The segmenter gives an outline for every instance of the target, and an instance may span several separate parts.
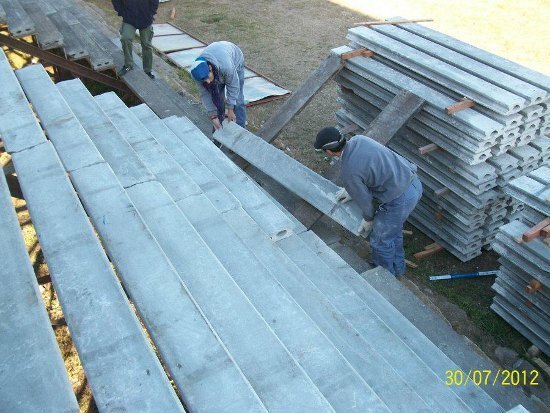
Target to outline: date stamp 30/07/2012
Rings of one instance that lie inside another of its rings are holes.
[[[509,370],[505,369],[493,370],[472,369],[468,371],[464,370],[456,369],[454,370],[445,370],[445,384],[448,386],[464,386],[471,384],[478,386],[539,386],[539,370]]]

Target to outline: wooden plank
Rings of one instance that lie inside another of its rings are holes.
[[[452,114],[465,109],[473,107],[476,103],[470,99],[464,98],[462,100],[452,105],[445,107],[445,111],[448,115],[452,115]]]
[[[339,54],[331,53],[321,64],[301,85],[281,106],[277,112],[269,119],[265,123],[257,135],[270,143],[275,140],[282,130],[297,114],[301,112],[306,105],[328,80],[342,68],[343,64]]]
[[[356,23],[352,24],[355,26],[363,26],[384,25],[388,25],[388,24],[392,25],[403,24],[412,23],[427,22],[431,22],[435,20],[431,19],[411,19],[413,20],[406,19],[402,19],[404,20],[384,21],[368,21]]]
[[[525,291],[530,294],[533,294],[537,292],[543,288],[543,284],[539,281],[538,280],[533,278],[525,288]]]
[[[427,153],[435,151],[439,149],[439,146],[433,143],[426,145],[419,148],[418,149],[419,153],[423,155]]]
[[[532,240],[541,236],[541,230],[548,226],[550,226],[550,218],[545,219],[534,226],[527,231],[523,233],[522,238],[523,242],[528,242]]]
[[[417,260],[421,260],[427,258],[440,251],[444,249],[441,245],[437,244],[437,246],[433,248],[419,252],[414,254],[414,256]]]
[[[342,60],[347,60],[358,56],[367,57],[371,57],[375,54],[372,51],[365,48],[361,48],[348,52],[342,53],[340,56]]]
[[[548,225],[541,229],[541,236],[545,238],[550,237],[550,225]]]
[[[392,138],[421,108],[425,101],[416,95],[409,91],[403,90],[394,97],[370,124],[368,128],[363,134],[375,140],[385,146]]]

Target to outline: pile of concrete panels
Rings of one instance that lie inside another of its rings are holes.
[[[550,284],[550,244],[540,236],[528,241],[523,235],[526,231],[550,217],[550,167],[541,167],[526,175],[512,181],[504,191],[526,204],[520,220],[515,220],[500,228],[494,242],[494,248],[501,256],[499,260],[501,267],[493,287],[497,294],[491,307],[496,312],[521,333],[548,355],[550,355],[550,295],[548,291]]]
[[[338,125],[342,128],[354,124],[364,129],[400,90],[409,90],[425,100],[424,106],[390,142],[388,146],[417,164],[424,187],[424,196],[410,218],[412,223],[464,262],[480,254],[482,247],[489,248],[500,226],[509,221],[523,206],[502,191],[510,180],[528,173],[550,159],[550,77],[546,76],[417,24],[385,25],[352,28],[348,32],[349,45],[333,50],[338,54],[364,47],[375,52],[372,57],[359,56],[348,59],[336,78],[341,87],[339,99],[341,107],[337,112]],[[446,109],[465,98],[474,102],[474,106],[448,115]]]

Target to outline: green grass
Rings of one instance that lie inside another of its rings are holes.
[[[199,96],[198,86],[189,73],[185,69],[177,68],[177,74],[179,79],[184,83],[184,87],[185,91],[194,96],[197,97]]]
[[[460,273],[499,269],[498,254],[492,251],[484,251],[482,255],[463,263],[447,251],[441,251],[422,261],[416,261],[412,255],[421,250],[433,241],[411,225],[407,225],[407,229],[413,230],[414,236],[405,236],[405,254],[408,259],[418,264],[418,269],[407,268],[407,277],[422,289],[428,288],[435,293],[438,294],[464,311],[473,325],[479,331],[474,331],[470,339],[478,345],[487,353],[491,355],[497,345],[511,348],[521,355],[525,353],[531,343],[526,339],[490,308],[495,293],[491,288],[495,280],[495,276],[490,276],[451,280],[429,281],[427,276],[451,273]]]

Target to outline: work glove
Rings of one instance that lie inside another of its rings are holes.
[[[362,236],[363,238],[367,238],[371,232],[372,230],[373,225],[373,221],[367,221],[363,219],[358,229],[358,235]]]
[[[353,199],[351,197],[348,193],[345,188],[339,188],[341,189],[337,191],[335,195],[336,202],[341,203],[345,203]]]

